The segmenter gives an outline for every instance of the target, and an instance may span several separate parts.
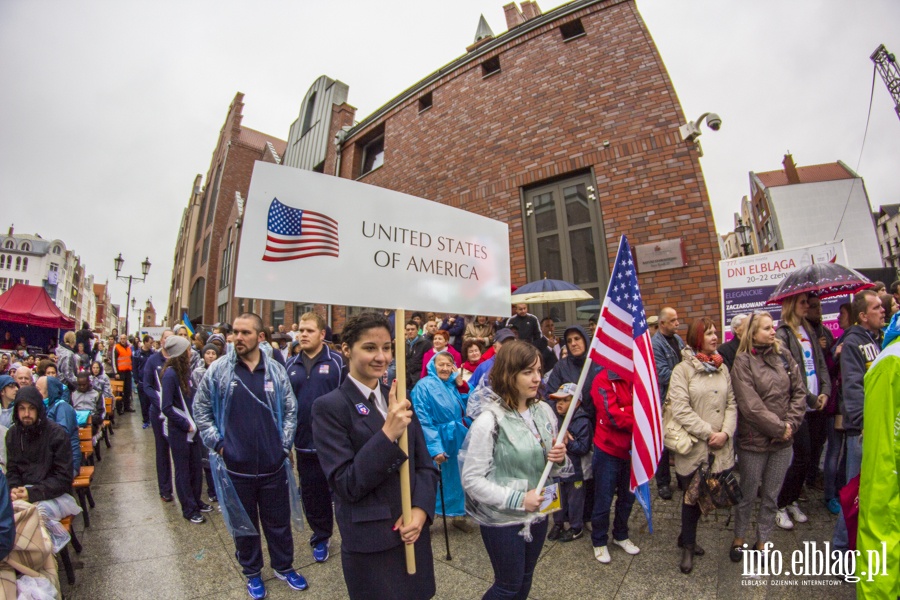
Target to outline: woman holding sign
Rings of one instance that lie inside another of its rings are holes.
[[[342,540],[341,554],[344,579],[351,599],[373,598],[407,600],[432,598],[436,592],[429,527],[434,516],[438,475],[426,446],[421,426],[408,400],[396,398],[396,383],[389,389],[379,383],[392,359],[390,325],[386,317],[373,313],[363,313],[347,321],[342,332],[342,350],[347,359],[349,373],[341,387],[317,399],[312,407],[313,435],[320,463],[334,494],[335,513]],[[404,526],[401,515],[400,466],[409,460],[413,521]],[[416,574],[407,576],[404,544],[415,544]],[[404,430],[408,431],[409,457],[400,449],[397,442]]]
[[[482,525],[481,534],[494,571],[495,580],[483,599],[528,598],[534,570],[547,534],[548,523],[538,511],[544,499],[542,491],[535,489],[547,461],[559,464],[567,462],[565,444],[556,444],[557,418],[550,406],[538,399],[541,383],[541,359],[538,350],[528,342],[511,341],[499,349],[489,376],[490,385],[479,388],[481,412],[472,425],[460,455],[462,484],[465,491],[467,512]]]

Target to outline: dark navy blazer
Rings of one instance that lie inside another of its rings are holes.
[[[387,550],[403,543],[398,531],[393,531],[393,526],[402,513],[399,469],[407,457],[381,430],[385,421],[374,404],[368,400],[348,377],[339,388],[317,399],[312,406],[313,436],[321,466],[335,497],[335,513],[342,540],[342,547],[350,552],[371,553]],[[415,414],[408,428],[410,472],[412,505],[425,511],[428,516],[427,528],[434,517],[438,474],[427,449],[420,424]],[[382,395],[387,401],[389,389],[382,385]]]

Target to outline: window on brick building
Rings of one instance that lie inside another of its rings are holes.
[[[192,257],[191,272],[191,277],[196,273],[198,265],[199,253],[197,249],[193,253]]]
[[[308,312],[314,312],[314,304],[294,304],[294,312],[293,319],[292,323],[299,323],[300,317]]]
[[[227,303],[219,305],[218,310],[217,318],[218,322],[223,323],[227,323],[229,320],[227,308]]]
[[[203,315],[205,295],[205,278],[201,277],[196,280],[192,286],[189,296],[189,304],[188,313],[189,319],[195,322],[204,322]]]
[[[201,262],[201,266],[206,264],[208,260],[211,234],[207,234],[204,240],[202,248]]]
[[[362,150],[362,163],[360,175],[361,176],[382,166],[384,161],[384,153],[385,149],[384,144],[384,134],[383,134],[365,144]]]
[[[585,30],[580,19],[575,20],[564,24],[559,27],[560,32],[564,41],[566,41],[585,35]]]
[[[418,108],[420,113],[431,108],[433,104],[433,93],[429,92],[421,97],[418,102]]]
[[[285,310],[285,302],[276,300],[272,304],[272,326],[277,330],[278,326],[284,324]]]
[[[208,189],[206,195],[205,193],[201,202],[199,213],[197,217],[197,221],[195,235],[195,239],[201,235],[203,228],[203,222],[206,209],[207,200],[209,193]]]
[[[590,293],[594,298],[598,298],[608,282],[608,266],[600,206],[588,189],[593,185],[590,175],[585,174],[525,191],[526,261],[529,281],[545,277],[572,282]],[[574,302],[545,305],[538,317],[551,316],[564,323],[573,322],[578,317]]]
[[[214,218],[217,200],[219,192],[222,175],[222,165],[221,162],[217,168],[215,181],[213,190],[209,200],[209,207],[206,219],[206,226],[209,226],[212,222]]]
[[[499,56],[495,56],[495,57],[488,59],[482,63],[482,76],[487,77],[496,73],[500,72],[501,68]]]
[[[313,121],[317,92],[314,91],[310,96],[306,106],[301,132],[301,136],[305,134],[313,125]]]

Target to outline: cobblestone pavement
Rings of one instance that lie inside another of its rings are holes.
[[[234,556],[234,546],[217,511],[206,524],[194,525],[183,519],[176,502],[167,504],[160,501],[155,480],[152,430],[142,430],[138,412],[120,417],[110,450],[105,449],[92,488],[97,507],[91,511],[91,527],[84,531],[81,517],[74,520],[85,550],[75,556],[76,584],[62,586],[67,598],[79,600],[122,600],[200,598],[217,599],[246,598],[245,584]],[[679,552],[674,544],[681,524],[677,497],[667,502],[654,498],[654,534],[647,533],[643,513],[636,504],[631,521],[631,538],[642,550],[634,558],[611,546],[612,564],[602,565],[593,558],[589,535],[570,543],[546,543],[536,570],[531,597],[539,599],[582,598],[677,598],[681,600],[697,598],[795,598],[813,596],[819,599],[856,597],[854,586],[826,577],[764,577],[757,579],[741,577],[741,565],[732,563],[726,556],[732,536],[726,510],[709,516],[701,524],[698,538],[707,555],[696,558],[694,572],[687,577],[678,571]],[[493,579],[490,564],[478,532],[466,534],[450,527],[451,560],[447,562],[440,519],[432,529],[438,599],[479,599]],[[340,541],[336,530],[330,559],[325,564],[314,564],[305,533],[295,535],[296,567],[309,579],[310,589],[296,593],[275,578],[268,565],[263,573],[271,599],[301,597],[307,600],[346,598],[339,557]],[[810,517],[807,524],[797,524],[792,532],[777,530],[773,543],[786,554],[802,547],[803,541],[829,541],[835,519],[821,505],[819,492],[812,490],[809,500],[801,505]],[[815,580],[825,584],[802,586]]]

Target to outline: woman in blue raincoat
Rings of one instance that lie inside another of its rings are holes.
[[[468,384],[464,382],[460,371],[456,368],[453,356],[444,350],[431,358],[426,367],[427,376],[418,382],[411,393],[413,407],[421,423],[428,451],[441,471],[443,490],[443,503],[440,493],[437,499],[436,514],[443,514],[453,518],[452,522],[455,527],[467,533],[474,531],[474,526],[465,518],[464,496],[457,457],[472,420],[465,415],[468,395]]]

